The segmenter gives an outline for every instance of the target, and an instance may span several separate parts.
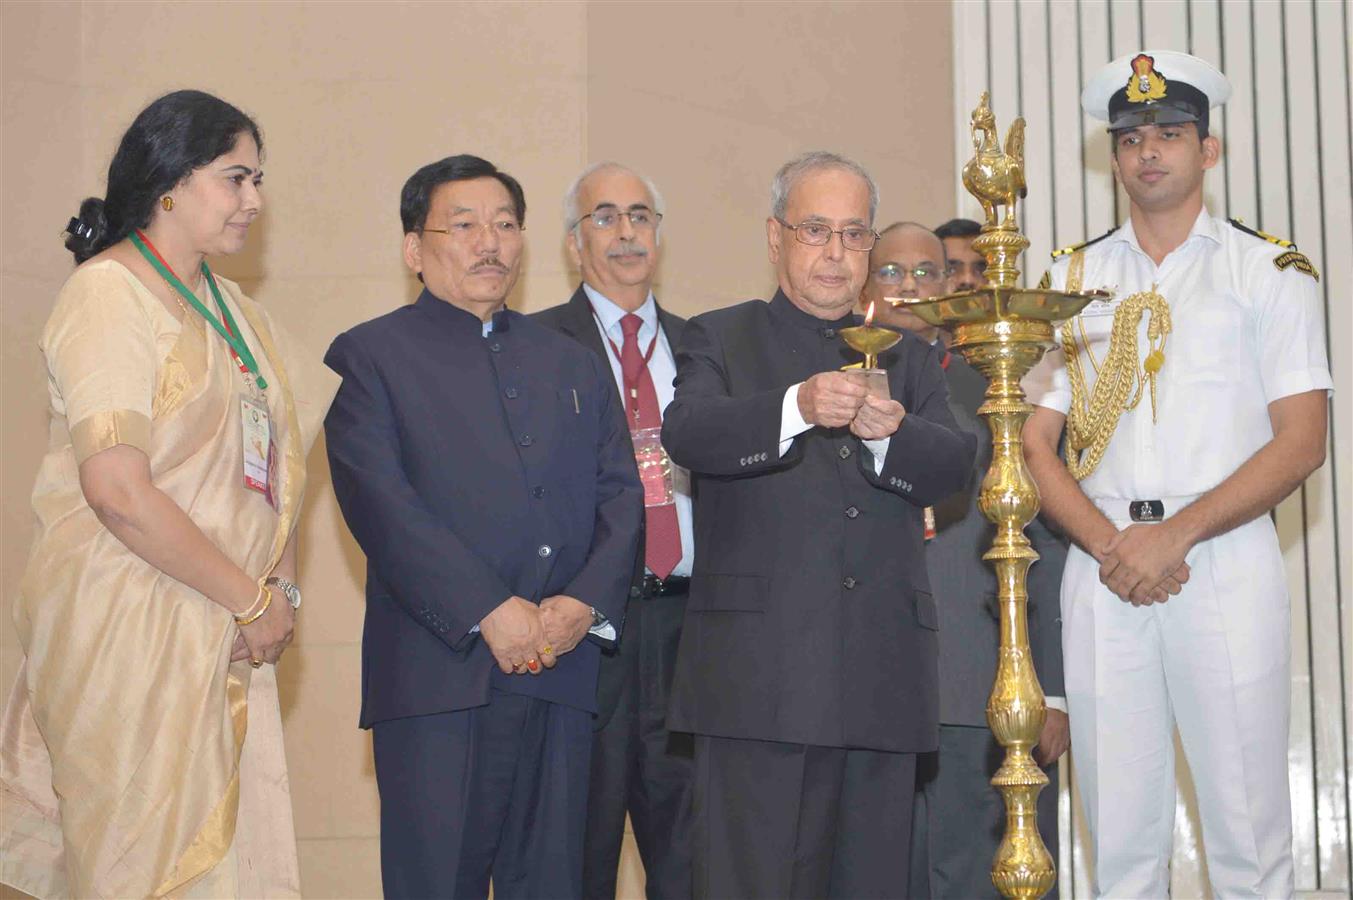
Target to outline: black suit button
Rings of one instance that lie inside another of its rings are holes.
[[[509,399],[518,399],[519,393],[517,389],[513,387],[508,387],[504,392],[505,396]]]
[[[637,599],[642,596],[642,588],[637,585],[632,585],[629,591],[630,598]]]
[[[843,587],[848,590],[852,590],[856,587],[857,583],[856,579],[848,575],[842,582]]]
[[[547,543],[539,547],[537,551],[538,556],[543,559],[548,557],[552,554],[553,550]]]
[[[860,513],[857,507],[852,505],[845,510],[845,514],[847,518],[854,519],[858,517]]]
[[[829,327],[822,329],[822,336],[827,339],[831,339],[836,336],[836,332],[834,328]]]
[[[546,492],[545,488],[541,486],[537,486],[532,489],[532,496],[537,499],[541,499],[545,496]]]
[[[847,446],[841,446],[838,451],[838,455],[843,460],[847,459],[851,456],[852,450]]]
[[[532,446],[533,442],[533,438],[529,435],[523,435],[519,440],[519,445],[523,447],[528,447]]]
[[[490,344],[489,348],[492,352],[496,353],[500,352],[502,348],[500,343],[496,342]]]

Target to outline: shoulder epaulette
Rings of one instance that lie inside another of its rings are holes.
[[[1295,243],[1247,226],[1238,218],[1229,218],[1227,221],[1235,228],[1245,233],[1262,239],[1285,249],[1297,250]]]
[[[1306,256],[1298,251],[1295,243],[1247,226],[1237,218],[1231,218],[1227,220],[1234,228],[1252,236],[1262,239],[1285,250],[1272,260],[1276,268],[1281,271],[1291,267],[1319,281],[1320,276],[1318,271]]]
[[[1052,252],[1051,257],[1055,260],[1063,256],[1070,254],[1088,247],[1106,238],[1117,230],[1119,226],[1115,226],[1099,236],[1087,241],[1062,248]]]

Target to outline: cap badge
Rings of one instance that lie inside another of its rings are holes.
[[[1154,58],[1145,54],[1138,54],[1131,62],[1133,73],[1126,86],[1126,98],[1128,102],[1137,103],[1160,100],[1166,97],[1166,79],[1154,69]]]

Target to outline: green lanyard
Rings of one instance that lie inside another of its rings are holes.
[[[130,239],[144,257],[157,271],[226,341],[233,351],[241,365],[254,375],[258,387],[261,391],[268,386],[228,307],[225,303],[206,262],[202,262],[201,269],[224,321],[214,315],[176,275],[137,230],[130,235]]]

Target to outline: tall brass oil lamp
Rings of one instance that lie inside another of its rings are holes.
[[[1046,715],[1045,698],[1035,670],[1028,639],[1026,575],[1031,564],[1039,558],[1023,531],[1039,510],[1039,494],[1023,459],[1022,428],[1033,411],[1019,382],[1054,343],[1054,323],[1075,316],[1096,295],[1017,287],[1017,259],[1030,243],[1016,226],[1015,202],[1026,194],[1023,167],[1023,119],[1015,119],[1002,149],[987,92],[970,118],[975,154],[963,169],[963,184],[981,203],[987,219],[973,247],[987,259],[987,283],[980,289],[923,300],[889,300],[932,324],[952,332],[952,348],[987,377],[989,385],[979,413],[987,422],[993,440],[993,456],[979,493],[979,507],[996,528],[994,542],[983,558],[994,566],[999,589],[1000,637],[998,667],[986,710],[989,727],[1005,751],[1003,763],[991,781],[1004,797],[1007,824],[990,873],[994,885],[1005,898],[1039,898],[1051,890],[1057,873],[1037,828],[1035,800],[1049,779],[1032,758]],[[997,207],[1004,206],[1004,217],[998,224]]]

